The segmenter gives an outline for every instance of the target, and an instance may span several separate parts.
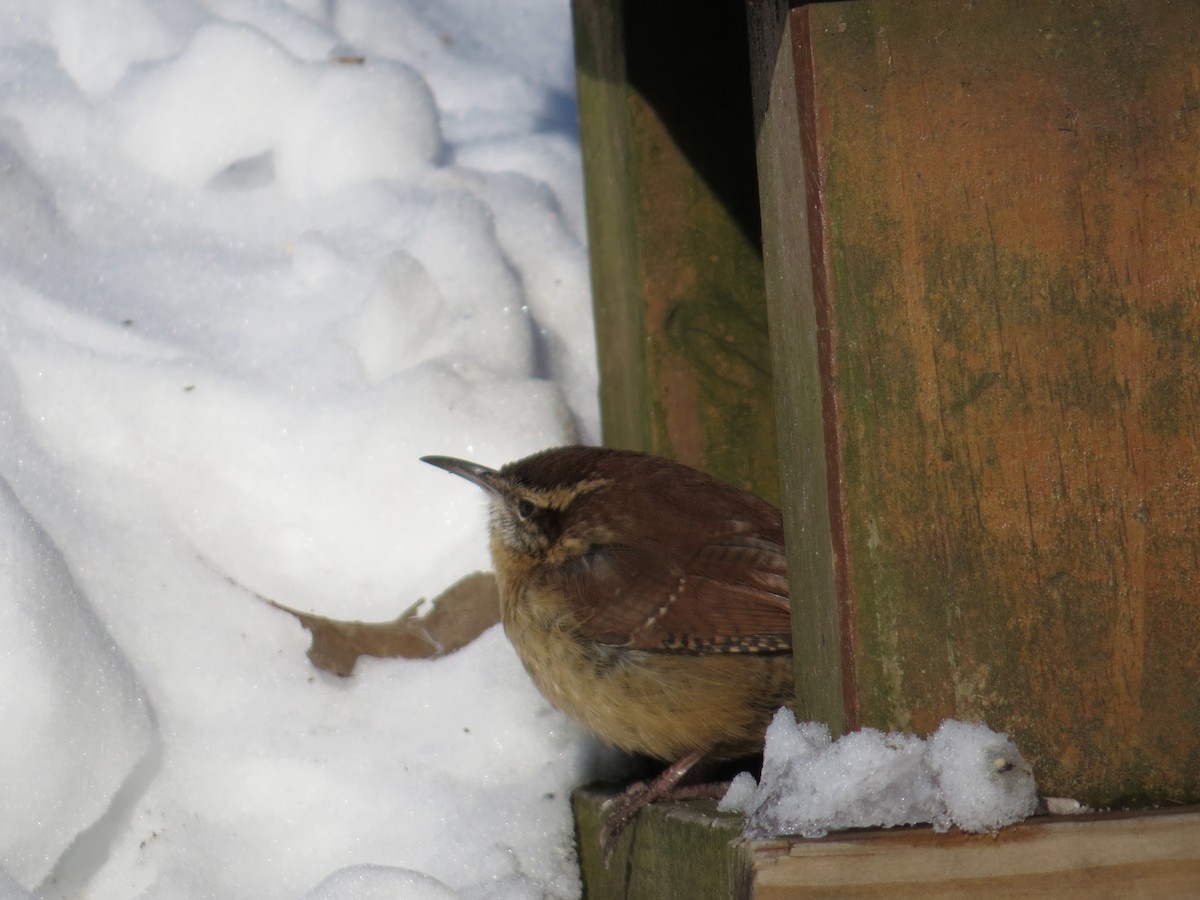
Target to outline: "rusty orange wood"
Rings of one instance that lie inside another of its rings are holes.
[[[833,673],[802,679],[801,708],[840,707],[847,723],[929,732],[946,716],[981,720],[1010,731],[1033,761],[1043,789],[1100,804],[1200,799],[1200,63],[1200,6],[1175,3],[881,2],[785,7],[752,1],[760,19],[787,36],[780,58],[758,82],[759,149],[764,239],[778,390],[802,401],[782,450],[790,542],[814,541],[791,556],[823,648],[841,648]]]

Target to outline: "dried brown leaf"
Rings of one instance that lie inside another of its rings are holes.
[[[295,617],[312,636],[308,657],[317,668],[343,676],[351,675],[360,656],[419,658],[432,658],[447,655],[466,645],[499,620],[499,594],[493,573],[477,572],[458,581],[433,600],[433,607],[427,614],[419,616],[415,614],[422,601],[416,603],[395,620],[375,623],[338,620],[299,611],[260,595],[256,595],[274,607]]]

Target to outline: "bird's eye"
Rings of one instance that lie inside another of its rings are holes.
[[[519,517],[523,520],[530,518],[537,509],[536,505],[528,499],[522,498],[517,505],[517,512]]]

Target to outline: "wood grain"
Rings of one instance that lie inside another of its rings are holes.
[[[758,900],[799,900],[816,897],[850,900],[873,898],[956,898],[976,896],[1005,900],[1042,897],[1117,900],[1195,897],[1200,887],[1200,815],[1193,811],[1122,818],[1032,820],[994,835],[936,834],[926,828],[868,832],[813,841],[751,845],[753,883],[748,895]]]
[[[650,900],[654,898],[743,898],[757,900],[876,900],[881,897],[914,900],[973,897],[1003,900],[1022,898],[1077,898],[1081,900],[1169,900],[1195,897],[1200,891],[1200,807],[1145,812],[1036,817],[993,834],[937,833],[927,826],[840,832],[818,839],[742,840],[740,817],[717,813],[709,801],[650,805],[620,842],[610,866],[604,866],[598,838],[604,802],[614,795],[611,789],[583,788],[572,794],[586,894],[592,900]]]
[[[945,717],[980,719],[1013,733],[1045,790],[1100,805],[1200,799],[1200,434],[1200,127],[1200,64],[1192,46],[1200,28],[1200,6],[1153,0],[1143,3],[852,2],[812,5],[788,14],[796,118],[791,171],[776,176],[804,186],[805,212],[764,233],[764,246],[808,239],[808,270],[798,254],[787,273],[768,278],[773,338],[818,364],[827,508],[789,492],[806,516],[788,532],[828,542],[812,566],[824,563],[834,589],[811,599],[818,632],[842,646],[840,690],[846,722],[928,733]],[[784,457],[812,455],[812,390],[800,395],[810,430]],[[809,351],[794,323],[817,330]],[[776,303],[802,304],[808,312],[776,311]]]
[[[810,139],[816,135],[799,101],[798,88],[812,81],[796,74],[794,55],[796,17],[789,15],[789,3],[776,0],[751,0],[747,5],[752,65],[757,164],[763,232],[763,260],[767,290],[780,452],[779,464],[792,602],[794,662],[797,690],[796,712],[801,720],[825,722],[835,736],[844,732],[856,699],[852,666],[843,666],[843,658],[851,658],[852,612],[844,578],[835,578],[835,565],[843,558],[841,520],[829,514],[840,507],[840,474],[829,466],[837,457],[825,449],[836,445],[836,433],[825,434],[834,421],[823,412],[834,404],[830,383],[820,375],[829,366],[827,304],[814,301],[823,285],[813,274],[824,269],[819,231],[809,219],[810,202],[815,201],[816,186],[803,175],[810,170],[804,159],[816,155]]]
[[[777,444],[761,254],[744,11],[740,0],[718,0],[680,15],[678,5],[661,0],[574,0],[578,92],[594,297],[601,372],[601,403],[605,444],[668,455],[778,501]]]

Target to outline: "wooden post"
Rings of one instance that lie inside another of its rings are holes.
[[[1200,6],[1159,1],[1086,3],[845,2],[799,7],[752,2],[760,45],[786,31],[780,57],[759,80],[758,126],[768,290],[784,440],[782,450],[795,592],[806,593],[798,627],[811,627],[822,672],[801,680],[801,711],[843,706],[845,723],[928,733],[947,717],[978,719],[1010,732],[1033,763],[1042,790],[1101,805],[1200,800],[1200,88]],[[819,655],[840,647],[840,676]]]
[[[824,721],[837,736],[846,730],[846,710],[854,708],[853,668],[843,668],[843,657],[849,656],[848,597],[837,593],[846,580],[835,577],[841,534],[833,529],[841,523],[829,513],[840,506],[840,473],[830,465],[837,457],[827,452],[826,428],[832,425],[833,400],[821,375],[830,353],[825,305],[814,301],[822,283],[812,275],[821,260],[822,246],[813,240],[808,213],[817,189],[805,177],[806,156],[814,155],[812,145],[802,150],[802,143],[813,135],[798,104],[793,27],[788,2],[749,0],[747,7],[751,53],[764,264],[773,334],[772,351],[777,388],[780,465],[792,600],[797,703],[796,712],[802,721]]]
[[[601,372],[601,402],[605,443],[672,456],[778,501],[777,451],[761,258],[744,9],[740,0],[721,0],[686,8],[664,0],[574,0],[578,91],[592,271]]]

